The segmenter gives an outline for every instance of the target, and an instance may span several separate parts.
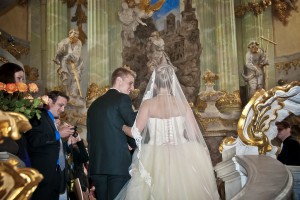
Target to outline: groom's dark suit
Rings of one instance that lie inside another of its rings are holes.
[[[43,109],[41,115],[41,119],[34,118],[30,121],[33,128],[25,134],[28,142],[28,150],[31,163],[32,167],[36,169],[43,175],[43,179],[33,194],[32,200],[38,199],[49,200],[54,200],[59,198],[60,187],[62,175],[62,173],[58,167],[57,169],[57,162],[59,155],[60,146],[60,142],[56,140],[55,130],[56,130],[54,122],[50,117],[47,112],[48,111]]]
[[[90,161],[89,164],[89,173],[96,187],[96,193],[101,200],[112,199],[114,195],[117,195],[120,190],[130,177],[129,174],[128,169],[131,163],[131,155],[127,144],[135,148],[135,140],[125,135],[121,128],[124,124],[131,127],[133,124],[137,113],[133,111],[130,96],[122,93],[114,89],[110,89],[105,94],[94,101],[88,109],[87,120],[87,135]],[[104,188],[109,187],[109,183],[102,184],[104,180],[108,182],[112,179],[119,181],[119,184],[118,188]],[[108,194],[104,191],[108,190]]]

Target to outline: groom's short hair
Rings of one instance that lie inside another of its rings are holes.
[[[127,67],[120,67],[116,69],[115,69],[113,73],[112,72],[111,83],[113,86],[116,81],[117,77],[121,77],[122,79],[128,75],[132,75],[135,79],[136,77],[136,73],[129,68]]]

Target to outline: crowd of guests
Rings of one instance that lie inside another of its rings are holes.
[[[94,198],[90,194],[90,186],[87,171],[89,158],[87,150],[87,145],[76,131],[75,127],[65,122],[60,122],[59,117],[64,111],[69,99],[67,95],[59,91],[50,91],[48,94],[49,100],[48,104],[44,104],[41,109],[41,116],[39,119],[35,115],[30,121],[32,128],[29,132],[23,133],[21,139],[15,141],[10,138],[4,138],[4,142],[0,146],[0,152],[8,152],[9,155],[15,155],[20,158],[21,166],[26,167],[31,167],[36,169],[43,175],[43,179],[39,184],[31,198],[33,200],[47,199],[51,200],[58,199],[62,200],[67,199],[77,199],[76,193],[75,189],[81,189],[83,194],[90,199]],[[0,82],[5,84],[10,83],[25,82],[25,70],[20,66],[13,63],[5,63],[0,68]],[[78,177],[81,188],[74,188],[73,181]]]
[[[16,141],[6,137],[4,143],[0,144],[0,151],[5,151],[18,156],[23,161],[25,166],[35,168],[43,175],[43,179],[39,184],[31,198],[32,200],[39,199],[49,200],[62,199],[77,199],[73,181],[78,178],[80,182],[82,192],[86,194],[86,199],[112,199],[117,196],[130,177],[128,169],[131,163],[132,149],[137,148],[135,141],[132,137],[130,127],[134,124],[137,113],[133,111],[129,94],[133,88],[135,75],[126,69],[117,68],[112,75],[112,88],[102,97],[96,100],[91,106],[88,112],[87,126],[88,132],[88,140],[89,144],[85,143],[76,130],[76,127],[65,122],[60,122],[60,117],[68,103],[69,97],[61,91],[51,91],[47,94],[50,101],[41,108],[41,114],[40,118],[34,117],[29,120],[32,126],[31,130],[23,134],[20,140]],[[283,143],[281,152],[278,156],[278,160],[286,165],[300,165],[300,143],[291,136],[291,126],[287,121],[276,122],[278,133],[278,137]],[[0,67],[0,82],[5,83],[22,82],[25,78],[24,68],[12,63],[6,63]],[[164,98],[171,95],[165,94],[158,98]],[[107,111],[105,112],[93,112],[98,109]],[[115,132],[117,137],[113,137],[111,132]],[[99,127],[103,133],[99,135]],[[166,88],[162,87],[161,92]],[[89,149],[87,152],[87,145]],[[121,113],[115,113],[117,111]]]

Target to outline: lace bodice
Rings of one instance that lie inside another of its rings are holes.
[[[184,118],[181,116],[176,116],[178,117],[173,117],[165,119],[155,118],[151,118],[149,119],[148,128],[150,136],[150,140],[149,140],[148,144],[155,145],[175,145],[187,142],[186,138],[184,136],[184,130],[185,132],[184,123]]]

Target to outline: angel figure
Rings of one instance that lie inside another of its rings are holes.
[[[165,0],[161,0],[156,3],[152,5],[150,5],[150,0],[126,0],[122,2],[122,9],[118,14],[119,18],[122,23],[122,33],[123,45],[128,47],[132,46],[130,44],[130,40],[134,38],[134,32],[135,32],[138,25],[140,24],[144,26],[148,25],[142,21],[142,19],[146,19],[152,17],[153,13],[161,8]]]

